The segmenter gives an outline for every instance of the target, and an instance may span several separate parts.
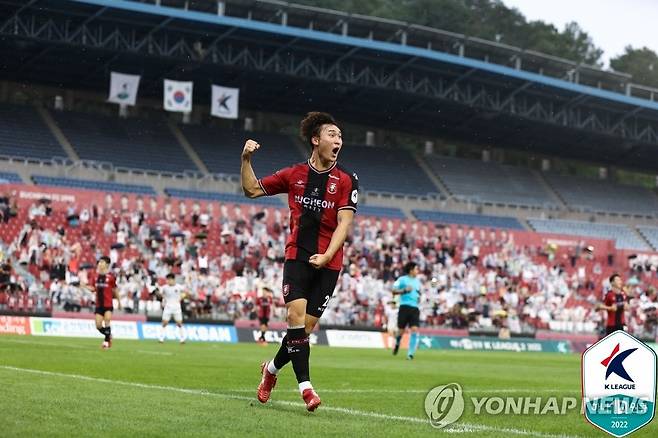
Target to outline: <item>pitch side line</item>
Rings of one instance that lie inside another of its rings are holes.
[[[528,390],[516,388],[473,388],[463,387],[462,389],[465,395],[472,393],[484,393],[488,392],[495,393],[518,393],[523,394],[527,393],[532,394],[536,393],[557,394],[579,394],[582,392],[578,389],[573,390],[563,389],[528,389]],[[347,394],[354,393],[370,393],[379,394],[383,393],[402,394],[427,394],[430,390],[414,389],[376,389],[370,388],[360,389],[344,388],[346,389],[332,388],[322,388],[321,393],[343,393]],[[254,389],[245,388],[241,389],[227,389],[226,392],[233,393],[252,393]],[[283,389],[279,391],[299,392],[298,390],[290,388],[289,390]]]
[[[255,388],[253,397],[205,391],[205,390],[183,388],[107,379],[74,374],[63,373],[0,365],[0,369],[46,376],[60,377],[92,382],[105,383],[137,388],[167,391],[196,395],[215,397],[230,400],[255,401]],[[449,427],[445,432],[458,433],[493,432],[527,436],[531,436],[543,438],[578,438],[574,435],[560,435],[540,433],[527,430],[507,428],[500,428],[478,424],[459,423]],[[416,417],[390,415],[367,411],[363,411],[347,408],[323,406],[322,411],[336,412],[356,416],[427,425],[429,420]],[[271,401],[270,403],[287,406],[302,407],[304,403],[287,401]]]

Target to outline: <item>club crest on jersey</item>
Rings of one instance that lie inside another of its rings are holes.
[[[284,284],[283,287],[282,292],[284,297],[288,295],[289,293],[290,285],[288,284]]]
[[[328,187],[327,191],[331,194],[335,194],[336,193],[337,185],[336,183],[332,182],[331,182]]]

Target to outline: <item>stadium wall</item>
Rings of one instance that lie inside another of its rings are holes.
[[[536,339],[524,338],[504,339],[480,336],[441,336],[424,334],[420,338],[419,350],[431,349],[463,351],[500,351],[524,353],[581,353],[597,339],[589,337],[581,339],[555,336],[550,339]],[[93,319],[28,317],[24,316],[0,316],[0,335],[43,336],[53,337],[100,338]],[[384,349],[392,347],[393,341],[386,333],[374,331],[321,329],[314,332],[310,338],[312,345],[326,345],[331,347]],[[220,343],[252,343],[258,340],[260,332],[257,328],[237,327],[233,325],[201,324],[185,324],[187,340],[193,342]],[[113,336],[117,339],[156,341],[159,337],[160,324],[156,322],[134,321],[112,321]],[[271,343],[280,343],[285,334],[285,329],[267,330],[266,340]],[[176,328],[170,324],[165,331],[167,341],[177,341]],[[408,348],[408,336],[404,335],[401,348]]]

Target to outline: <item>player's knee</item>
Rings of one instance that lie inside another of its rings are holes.
[[[291,308],[289,310],[288,308],[287,318],[287,322],[289,327],[295,327],[300,325],[304,325],[304,317],[305,317],[304,313],[300,312],[297,311]]]

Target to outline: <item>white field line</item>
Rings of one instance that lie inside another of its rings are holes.
[[[204,390],[192,389],[125,381],[106,379],[74,374],[61,373],[9,366],[0,365],[0,369],[44,376],[59,377],[91,382],[105,383],[136,388],[165,391],[219,398],[223,399],[249,401],[255,402],[255,395],[250,397],[225,393],[211,392]],[[574,435],[560,435],[541,433],[529,430],[508,428],[501,428],[479,424],[458,423],[443,430],[447,432],[460,433],[493,432],[525,436],[532,436],[542,438],[574,438]],[[347,408],[328,406],[322,406],[320,411],[336,412],[353,416],[372,418],[410,423],[428,426],[428,420],[423,418],[391,415],[368,411],[363,411]],[[303,407],[303,403],[287,401],[271,401],[270,403],[286,406]]]

